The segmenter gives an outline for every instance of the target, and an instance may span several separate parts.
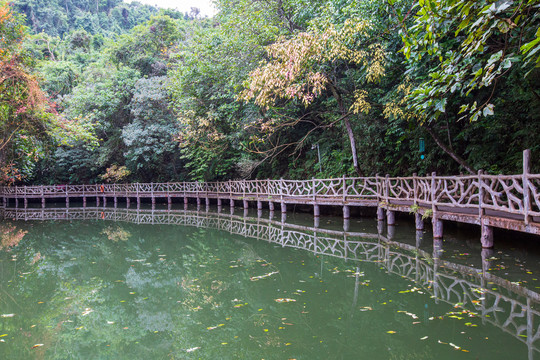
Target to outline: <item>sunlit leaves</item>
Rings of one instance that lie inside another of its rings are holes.
[[[385,53],[383,47],[377,43],[364,47],[360,46],[361,41],[366,37],[369,23],[361,19],[347,19],[341,27],[336,28],[334,24],[327,22],[319,22],[308,31],[299,33],[289,39],[283,38],[266,48],[271,60],[261,66],[252,72],[244,90],[239,97],[245,101],[253,99],[256,104],[266,109],[276,104],[279,99],[297,100],[306,106],[312,103],[327,87],[331,79],[329,70],[339,62],[344,61],[364,68],[366,73],[366,81],[371,82],[378,81],[385,73]],[[357,101],[352,107],[355,112],[370,110],[365,101],[366,90],[358,90],[356,96]]]
[[[494,107],[491,101],[498,79],[507,75],[510,69],[516,65],[531,69],[531,63],[538,63],[538,55],[534,56],[540,47],[538,39],[538,12],[533,9],[539,5],[538,1],[507,1],[437,0],[421,2],[416,17],[415,23],[409,31],[402,33],[405,46],[403,51],[407,58],[411,74],[420,75],[419,71],[427,65],[430,69],[429,78],[422,78],[420,84],[409,94],[410,108],[422,118],[430,121],[437,118],[446,111],[446,106],[440,101],[445,101],[449,93],[461,107],[462,119],[467,118],[472,121],[494,114]],[[470,106],[472,96],[478,103],[477,107]],[[486,95],[480,91],[484,88],[490,89]]]

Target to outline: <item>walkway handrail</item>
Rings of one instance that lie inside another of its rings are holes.
[[[527,219],[533,216],[540,216],[540,174],[500,175],[436,176],[391,177],[359,177],[324,179],[298,180],[239,180],[223,182],[138,183],[128,184],[60,185],[26,186],[9,186],[0,187],[0,196],[23,198],[27,196],[66,196],[72,195],[97,196],[135,196],[135,194],[152,194],[157,197],[162,196],[190,196],[205,197],[211,195],[243,197],[248,200],[259,200],[280,201],[284,199],[341,199],[345,204],[349,201],[361,201],[394,202],[405,201],[429,208],[433,206],[445,206],[455,208],[477,208],[479,213],[491,210],[520,215]]]

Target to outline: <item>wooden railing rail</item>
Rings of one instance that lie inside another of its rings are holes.
[[[249,199],[280,201],[284,199],[332,199],[341,200],[345,203],[350,200],[377,200],[385,202],[399,201],[428,207],[449,206],[455,208],[479,208],[521,215],[529,219],[534,216],[540,216],[540,174],[510,175],[479,175],[468,176],[388,177],[339,178],[329,179],[293,180],[243,180],[223,182],[140,183],[126,184],[15,186],[0,186],[0,197],[20,198],[46,196],[119,196],[135,196],[150,195],[158,197],[163,196],[206,196],[241,197]]]

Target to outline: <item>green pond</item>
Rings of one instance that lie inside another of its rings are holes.
[[[352,218],[345,228],[340,217],[321,217],[317,228],[310,214],[289,214],[286,219],[263,212],[220,212],[213,207],[209,211],[94,208],[0,210],[0,359],[483,359],[540,359],[539,262],[540,255],[535,241],[514,233],[496,234],[496,250],[482,250],[475,228],[447,227],[444,241],[433,242],[429,230],[417,233],[409,218],[398,218],[399,225],[390,229],[370,218]]]

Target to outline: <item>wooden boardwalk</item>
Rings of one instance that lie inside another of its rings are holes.
[[[524,174],[514,175],[485,175],[481,173],[473,176],[438,176],[434,173],[426,177],[368,177],[301,180],[246,180],[219,182],[145,183],[123,184],[24,186],[0,187],[3,208],[8,206],[13,199],[17,208],[21,200],[28,207],[28,200],[40,199],[43,208],[47,199],[65,199],[67,208],[71,199],[80,199],[85,207],[88,200],[95,201],[97,206],[102,202],[104,207],[111,198],[116,208],[119,198],[125,199],[128,209],[133,198],[139,207],[142,199],[150,199],[153,206],[157,199],[166,199],[170,207],[174,199],[182,198],[186,206],[189,198],[195,199],[199,207],[203,199],[207,207],[213,200],[221,207],[224,201],[233,208],[238,201],[247,209],[250,201],[256,203],[257,209],[261,209],[265,203],[272,212],[278,204],[282,213],[286,212],[288,204],[304,204],[313,206],[314,216],[320,216],[320,205],[342,206],[344,219],[350,218],[350,207],[376,207],[378,220],[385,220],[392,226],[395,222],[395,211],[415,213],[417,230],[424,229],[424,219],[431,218],[435,238],[443,238],[443,220],[481,225],[481,239],[483,247],[493,247],[493,227],[540,235],[540,174],[529,174],[529,153],[524,151]]]

